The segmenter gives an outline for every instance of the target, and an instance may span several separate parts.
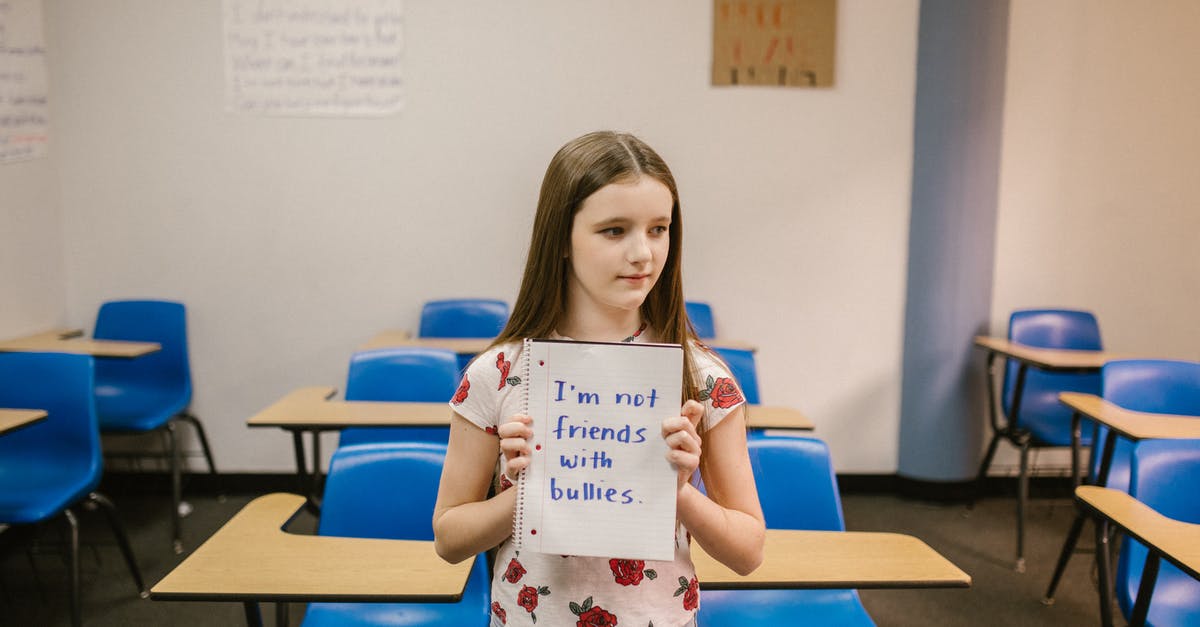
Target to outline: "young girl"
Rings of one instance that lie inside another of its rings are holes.
[[[700,595],[688,543],[693,538],[710,555],[740,574],[752,572],[762,560],[764,524],[748,457],[742,396],[724,364],[696,341],[686,317],[681,279],[682,224],[676,184],[667,166],[651,148],[633,135],[596,131],[565,144],[552,159],[542,184],[524,277],[511,319],[491,347],[470,364],[454,397],[450,440],[433,521],[438,554],[453,563],[498,546],[492,588],[491,625],[576,625],[584,627],[638,626],[679,627],[693,625]],[[681,414],[661,423],[670,463],[677,471],[677,541],[674,561],[661,562],[553,555],[516,550],[511,542],[517,475],[529,462],[532,418],[519,414],[524,382],[509,375],[527,337],[592,341],[665,342],[685,345]],[[699,469],[707,495],[689,481]]]

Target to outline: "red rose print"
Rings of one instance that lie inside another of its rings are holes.
[[[512,482],[507,476],[507,475],[502,473],[500,479],[500,487],[501,491],[505,490],[513,486]]]
[[[719,409],[724,409],[732,407],[742,402],[743,397],[740,391],[730,378],[724,377],[716,379],[709,394],[713,407]]]
[[[693,610],[697,609],[699,600],[698,587],[698,579],[693,577],[690,581],[683,577],[679,577],[678,581],[680,586],[673,595],[678,596],[683,595],[683,610]]]
[[[501,352],[497,355],[496,366],[500,373],[500,381],[497,390],[503,389],[508,379],[511,366],[511,361],[505,359],[505,353]]]
[[[646,577],[653,579],[657,576],[655,570],[644,570],[644,560],[609,559],[609,564],[614,577],[615,582],[624,586],[637,585]]]
[[[491,605],[491,609],[494,614],[499,618],[502,624],[506,624],[506,611],[500,606],[499,602],[493,602]]]
[[[600,607],[592,605],[592,597],[588,597],[582,605],[571,602],[569,606],[572,612],[579,616],[575,627],[614,627],[618,624],[618,620],[616,616]]]
[[[470,386],[468,378],[465,374],[451,402],[455,405],[460,405],[466,400]]]
[[[514,557],[510,562],[504,575],[504,578],[510,583],[517,583],[527,571]]]
[[[494,426],[489,426],[485,428],[485,432],[491,435],[498,435],[498,427]]]
[[[530,586],[523,586],[517,596],[517,604],[523,608],[528,612],[532,613],[536,608],[538,604],[538,590]]]

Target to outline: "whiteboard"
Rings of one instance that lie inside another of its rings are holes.
[[[41,0],[0,0],[0,164],[42,157],[47,153],[48,131],[48,86]]]

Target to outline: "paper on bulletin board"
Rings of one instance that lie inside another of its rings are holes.
[[[403,0],[224,0],[224,37],[226,93],[226,108],[231,111],[269,115],[332,116],[380,116],[398,113],[403,105]]]
[[[714,13],[712,85],[719,86],[766,85],[796,87],[831,87],[834,83],[837,0],[714,0]]]
[[[0,0],[0,164],[36,158],[46,155],[48,139],[48,86],[43,25],[43,9],[41,0]]]

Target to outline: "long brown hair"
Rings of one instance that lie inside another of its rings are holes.
[[[690,346],[695,334],[686,315],[682,284],[682,221],[677,186],[668,166],[656,152],[639,138],[627,133],[599,131],[587,134],[568,142],[555,154],[546,171],[541,187],[523,279],[510,319],[491,346],[524,339],[548,337],[555,331],[566,312],[570,243],[574,217],[587,198],[606,185],[634,180],[643,175],[663,183],[671,193],[672,203],[668,256],[659,278],[641,306],[641,316],[656,332],[660,341],[684,345],[683,400],[698,399],[699,393]]]

